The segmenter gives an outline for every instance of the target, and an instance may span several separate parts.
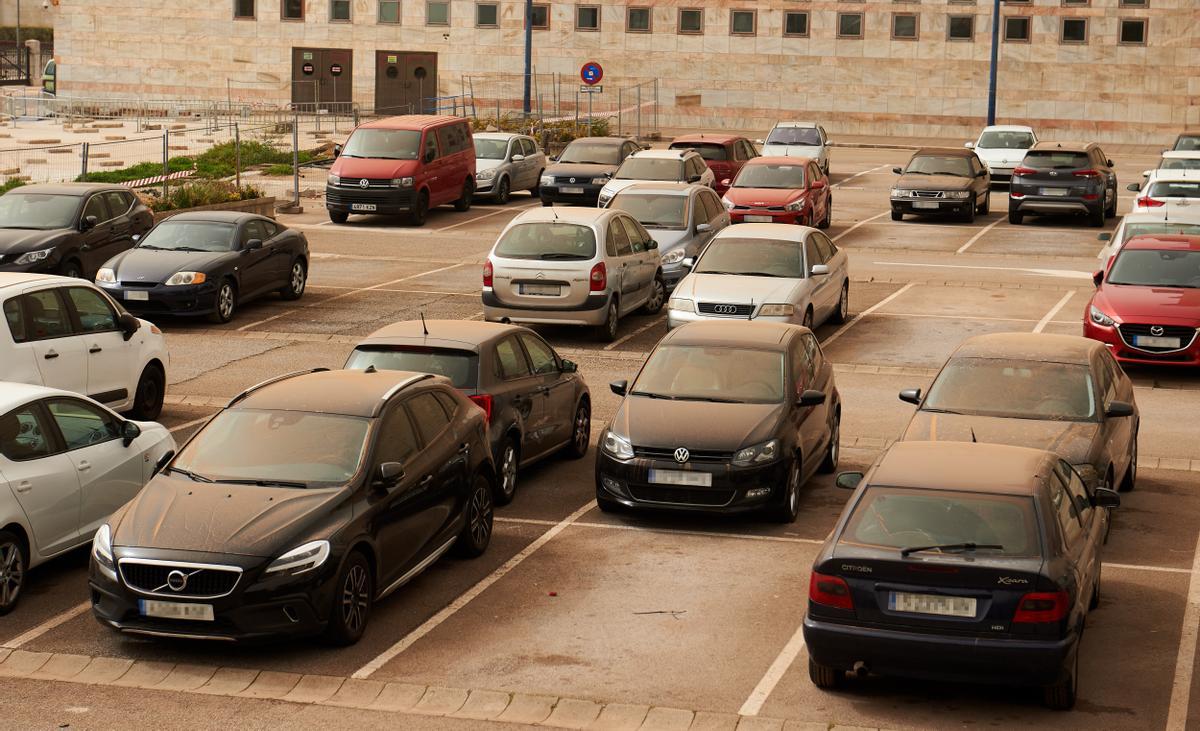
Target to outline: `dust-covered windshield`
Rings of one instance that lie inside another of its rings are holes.
[[[1096,418],[1096,400],[1090,368],[1084,365],[996,358],[961,357],[951,359],[935,379],[922,406],[922,411],[987,416],[1047,420],[1090,421]]]
[[[737,403],[779,403],[785,393],[784,353],[780,352],[732,347],[689,345],[664,345],[653,352],[631,390],[631,395],[669,400],[706,401]]]

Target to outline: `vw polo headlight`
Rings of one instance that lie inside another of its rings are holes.
[[[602,445],[603,450],[611,456],[621,460],[626,460],[630,459],[634,456],[631,442],[627,439],[610,430],[605,433]]]
[[[164,284],[170,286],[197,285],[206,282],[206,274],[202,272],[188,271],[181,271],[172,275]]]
[[[548,186],[553,185],[554,181],[553,176],[547,175],[543,175],[540,179],[540,185],[544,186]]]
[[[53,251],[53,247],[45,249],[27,252],[21,255],[14,263],[18,265],[23,265],[32,264],[47,259]]]
[[[330,543],[326,540],[318,540],[301,545],[283,554],[269,564],[265,571],[267,575],[274,574],[297,575],[317,568],[324,564],[330,554]]]
[[[738,451],[733,458],[733,465],[738,466],[751,466],[769,463],[779,458],[780,454],[780,443],[778,439],[774,439],[757,445],[744,448]]]
[[[597,177],[591,179],[591,183],[595,185],[603,185],[610,181],[610,176],[606,175],[605,176]]]

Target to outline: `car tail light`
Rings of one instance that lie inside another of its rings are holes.
[[[483,279],[483,287],[493,287],[493,277],[494,271],[492,261],[491,263],[490,259],[485,262],[482,273]]]
[[[1032,168],[1021,166],[1017,166],[1019,167],[1014,168],[1012,173],[1014,176],[1021,175],[1030,175],[1036,173],[1036,170]]]
[[[1084,194],[1082,197],[1084,200],[1093,201],[1099,199],[1099,194]]]
[[[607,287],[607,274],[605,262],[598,262],[591,270],[589,278],[591,292],[603,292]]]
[[[1081,177],[1097,179],[1101,177],[1099,171],[1092,169],[1083,169],[1081,170],[1077,170],[1072,173],[1075,177]]]
[[[1164,206],[1165,202],[1146,196],[1137,198],[1137,204],[1141,207],[1148,208],[1152,208]]]
[[[470,396],[470,400],[478,406],[484,411],[486,423],[490,424],[493,410],[493,397],[489,394],[479,394]]]
[[[827,606],[850,610],[854,609],[853,599],[848,585],[845,580],[839,577],[821,574],[814,571],[810,578],[810,591],[809,598],[812,602]]]
[[[1013,619],[1013,623],[1039,623],[1056,622],[1065,618],[1068,612],[1069,598],[1067,592],[1045,592],[1043,593],[1026,593],[1021,599]]]
[[[1009,197],[1016,199],[1020,199],[1025,197],[1025,193],[1011,192]]]

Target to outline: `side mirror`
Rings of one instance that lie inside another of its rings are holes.
[[[128,447],[142,434],[140,427],[135,423],[131,421],[127,421],[123,423],[121,433],[124,447]]]
[[[511,160],[513,162],[520,162],[526,159],[524,155],[519,153],[512,155]]]
[[[969,141],[963,144],[964,148],[969,149],[974,149],[975,145],[975,143],[973,142],[969,142]]]
[[[696,233],[704,233],[712,231],[712,227],[710,223],[705,222],[703,223],[698,223],[695,228]]]
[[[551,162],[558,162],[560,156],[556,155],[550,155],[552,156],[548,156],[548,161]]]
[[[1097,240],[1104,242],[1110,241],[1112,238],[1112,234],[1109,232],[1105,232],[1097,235]]]
[[[1118,493],[1108,488],[1096,488],[1090,499],[1091,504],[1095,507],[1110,508],[1115,508],[1119,507],[1121,503],[1121,499]]]
[[[379,465],[373,485],[375,488],[386,491],[396,486],[403,478],[405,473],[402,463],[398,462],[384,462]]]
[[[574,362],[569,360],[563,359],[560,364],[560,372],[565,373],[574,373],[578,371],[578,365]]]
[[[687,257],[682,260],[681,264],[684,268],[691,269],[694,267],[696,261],[694,257]]]
[[[139,234],[134,234],[131,236],[131,240],[135,243],[136,243],[143,237]]]
[[[864,473],[860,472],[840,472],[835,479],[835,484],[838,488],[852,490],[857,488],[864,477]]]
[[[176,453],[174,450],[168,450],[159,458],[155,464],[153,474],[159,474],[174,457]]]
[[[1094,286],[1098,287],[1102,284],[1104,277],[1104,270],[1098,270],[1093,273],[1092,278]]]
[[[427,164],[432,162],[436,157],[436,153],[432,151],[429,151],[424,154],[423,158],[423,162]]]
[[[811,189],[817,190],[822,189],[826,187],[826,182],[823,180],[817,180],[812,182]]]
[[[123,339],[126,341],[130,340],[140,327],[140,320],[129,313],[122,313],[118,319],[118,324],[123,334]]]
[[[720,182],[721,186],[725,187],[729,187],[731,184],[732,180],[729,178],[725,178]]]
[[[689,176],[687,180],[688,183],[694,183],[699,182],[702,178],[702,176],[693,174],[694,175]]]
[[[764,140],[762,139],[757,139],[756,138],[755,143],[761,145],[765,144]]]
[[[611,392],[619,396],[624,396],[627,394],[628,386],[628,381],[624,379],[613,381],[609,384]]]
[[[1133,406],[1127,402],[1119,401],[1112,401],[1105,407],[1105,417],[1112,418],[1128,417],[1133,415],[1134,411]]]
[[[80,231],[85,232],[95,227],[99,221],[98,216],[90,215],[83,218],[80,224]]]
[[[658,242],[652,239],[646,242],[646,246],[647,250],[658,250],[659,246]]]
[[[898,175],[903,174],[903,170],[901,167],[897,166],[892,169],[893,173]]]
[[[984,169],[986,170],[981,170],[976,173],[975,177],[982,178],[982,177],[986,177],[988,174],[988,170]]]
[[[1107,158],[1106,163],[1108,167],[1115,167],[1115,164],[1113,160]]]
[[[811,267],[810,272],[810,276],[824,276],[829,274],[829,267],[825,264],[816,264]]]
[[[1137,192],[1141,190],[1141,183],[1132,183],[1128,185],[1127,184],[1126,189],[1133,192]]]
[[[333,154],[335,158],[340,156],[342,152],[343,148],[343,144],[335,144],[333,147]]]
[[[921,399],[922,389],[918,388],[911,389],[905,389],[899,392],[899,400],[916,405],[920,405]]]
[[[1150,176],[1153,172],[1153,170],[1145,170],[1141,173],[1144,178]]]
[[[797,400],[797,405],[801,407],[810,407],[819,405],[825,402],[826,398],[826,394],[820,390],[810,389],[806,389],[800,395]]]
[[[243,247],[243,251],[250,251],[257,250],[262,248],[263,243],[261,239],[249,239]]]

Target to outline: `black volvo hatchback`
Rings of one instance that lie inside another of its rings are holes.
[[[318,371],[280,376],[242,393],[183,445],[135,499],[118,510],[95,536],[89,573],[93,610],[100,623],[129,634],[229,641],[324,633],[334,644],[352,644],[364,633],[373,605],[453,548],[465,556],[480,556],[488,546],[492,530],[494,469],[482,412],[441,377],[398,371]]]

